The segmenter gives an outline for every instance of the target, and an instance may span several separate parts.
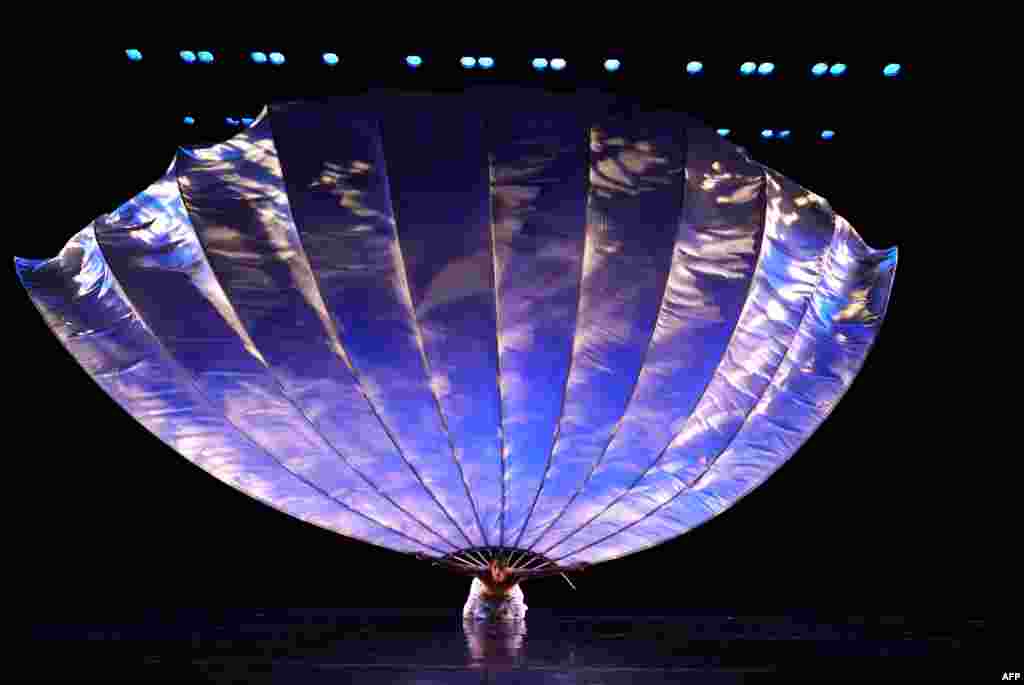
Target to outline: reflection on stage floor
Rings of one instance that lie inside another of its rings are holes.
[[[186,610],[138,612],[102,620],[84,616],[37,616],[32,645],[45,656],[37,661],[40,669],[75,665],[80,674],[91,668],[134,667],[156,674],[162,671],[200,677],[202,682],[368,683],[567,683],[615,685],[621,683],[740,682],[753,673],[810,669],[821,674],[863,666],[873,672],[921,668],[930,672],[939,664],[968,664],[985,643],[986,622],[969,618],[909,618],[893,616],[829,616],[809,613],[765,616],[715,615],[667,616],[608,615],[566,616],[532,607],[527,621],[490,625],[463,621],[456,610]]]

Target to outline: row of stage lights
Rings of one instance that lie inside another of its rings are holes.
[[[760,137],[769,140],[787,140],[792,138],[792,131],[789,129],[776,130],[772,129],[764,129],[760,131]],[[250,117],[225,117],[225,123],[230,126],[249,126],[253,124],[254,119]],[[834,138],[836,134],[834,130],[826,129],[819,132],[817,137],[823,140],[830,140]],[[728,128],[720,128],[715,131],[722,137],[727,137],[731,135],[732,130]],[[196,122],[195,118],[189,115],[184,117],[183,123],[187,125],[194,125]]]
[[[771,129],[762,129],[760,132],[760,137],[767,140],[789,140],[792,136],[792,131],[788,129],[777,130]],[[832,140],[836,134],[834,130],[829,129],[825,129],[819,132],[818,137],[823,140]],[[731,133],[731,129],[725,128],[720,128],[715,131],[722,137],[728,137]]]
[[[849,67],[844,63],[832,63],[819,62],[810,67],[810,74],[816,78],[827,75],[837,77],[844,75]],[[739,66],[739,73],[743,76],[759,75],[768,76],[776,72],[776,65],[771,62],[756,63],[748,60]],[[249,58],[255,64],[283,65],[287,60],[282,52],[257,52],[250,53]],[[532,67],[538,71],[544,71],[549,68],[557,72],[565,69],[568,63],[564,58],[542,58],[538,57],[531,60]],[[184,50],[179,52],[180,59],[187,64],[199,63],[210,64],[214,62],[213,52]],[[479,57],[465,56],[460,59],[460,64],[467,69],[480,68],[486,70],[493,68],[496,63],[493,57]],[[881,69],[884,77],[895,77],[901,73],[903,67],[897,63],[888,63]],[[699,61],[689,61],[685,68],[688,74],[695,76],[703,72],[705,66]],[[321,57],[323,64],[334,67],[340,63],[340,58],[336,53],[324,52]],[[604,69],[609,72],[619,71],[623,65],[620,59],[608,59],[604,61]],[[405,63],[411,68],[418,68],[424,64],[424,59],[417,55],[405,56]],[[136,49],[128,49],[125,53],[130,61],[137,62],[142,61],[143,55],[141,51]]]

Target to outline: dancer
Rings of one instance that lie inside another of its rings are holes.
[[[582,571],[588,567],[584,562],[565,567],[555,565],[534,569],[520,569],[507,566],[501,559],[491,559],[487,567],[474,566],[447,559],[433,561],[461,575],[472,575],[473,579],[468,597],[463,609],[463,619],[487,621],[514,621],[524,619],[528,608],[525,602],[525,597],[520,584],[524,580],[555,575],[575,571]],[[428,558],[420,554],[423,559]]]

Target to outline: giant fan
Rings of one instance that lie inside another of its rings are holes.
[[[180,150],[166,175],[124,205],[88,224],[53,260],[15,260],[22,282],[52,331],[99,385],[146,428],[206,472],[281,511],[344,535],[402,552],[475,564],[498,553],[517,566],[606,562],[677,537],[728,508],[786,462],[832,410],[863,364],[885,315],[897,250],[873,250],[823,201],[683,114],[623,108],[598,98],[518,95],[370,96],[272,105],[251,127],[220,145]]]

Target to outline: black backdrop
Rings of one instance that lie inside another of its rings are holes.
[[[22,151],[8,184],[18,219],[6,226],[12,256],[51,257],[80,227],[131,197],[164,172],[177,144],[229,137],[223,116],[253,116],[269,96],[354,92],[368,85],[448,90],[485,77],[563,91],[581,85],[615,88],[652,105],[680,107],[715,125],[727,125],[755,157],[827,198],[874,247],[900,246],[900,263],[887,321],[865,367],[835,412],[790,463],[737,506],[689,534],[649,551],[593,568],[575,579],[577,592],[558,577],[525,584],[529,604],[570,610],[623,609],[661,613],[708,609],[747,611],[829,607],[845,611],[975,608],[998,597],[994,555],[985,551],[977,490],[958,485],[973,466],[957,424],[957,388],[947,371],[957,358],[941,346],[945,333],[956,326],[956,312],[936,303],[955,291],[949,273],[940,277],[926,268],[946,257],[956,226],[935,223],[923,209],[943,194],[926,154],[939,127],[927,114],[931,65],[906,63],[902,79],[884,81],[879,72],[887,57],[850,62],[849,78],[814,83],[805,72],[816,57],[782,64],[775,78],[742,80],[733,74],[743,56],[706,57],[707,73],[697,84],[683,77],[679,62],[636,53],[619,53],[626,67],[614,77],[600,72],[601,55],[566,54],[571,67],[560,75],[532,73],[527,52],[499,54],[493,76],[463,71],[455,55],[425,54],[425,67],[415,73],[403,65],[401,53],[349,59],[330,73],[309,53],[288,51],[289,65],[275,71],[242,64],[183,67],[172,50],[148,51],[144,62],[129,66],[120,49],[99,50],[72,63],[34,65],[47,80],[23,100],[14,136]],[[42,604],[71,602],[115,606],[151,604],[318,605],[381,607],[456,607],[464,600],[467,581],[419,562],[300,523],[219,483],[160,443],[110,401],[63,350],[26,298],[9,263],[4,334],[8,377],[8,502],[17,552],[7,558],[23,576],[24,595]],[[789,143],[760,141],[756,132],[767,126],[794,130]],[[828,145],[812,139],[826,126],[839,133]],[[182,126],[184,114],[196,115],[199,126]]]

